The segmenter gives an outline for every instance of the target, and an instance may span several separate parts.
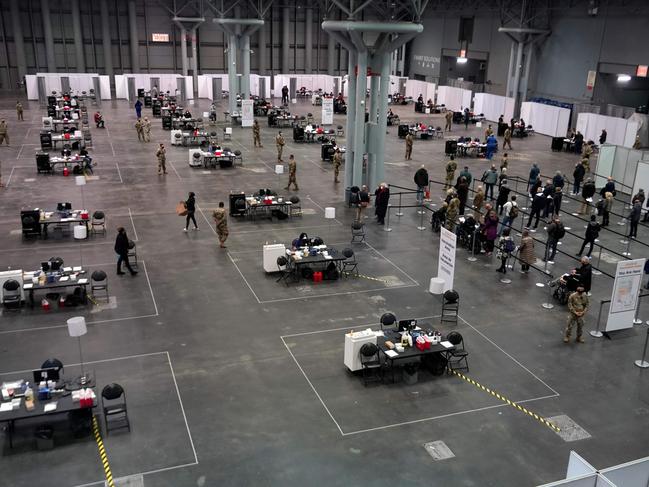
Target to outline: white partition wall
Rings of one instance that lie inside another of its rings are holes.
[[[183,78],[185,85],[185,94],[188,99],[193,99],[193,80],[191,76],[184,77],[178,74],[133,74],[115,75],[116,99],[128,99],[128,79],[134,79],[135,90],[142,89],[149,91],[151,88],[151,78],[159,79],[159,85],[158,87],[161,92],[168,92],[175,95],[178,85],[177,78]]]
[[[649,486],[649,456],[645,458],[606,469],[601,470],[601,474],[608,479],[614,484],[621,487],[645,487]]]
[[[476,93],[474,96],[473,112],[477,114],[483,114],[487,120],[496,122],[502,114],[506,123],[508,124],[514,113],[514,106],[515,102],[514,98],[484,93]]]
[[[563,137],[567,134],[571,112],[569,109],[532,102],[523,102],[521,106],[521,116],[527,125],[532,125],[535,132],[553,137]]]
[[[296,78],[297,82],[296,86],[298,90],[302,87],[304,87],[308,90],[315,91],[321,89],[325,92],[333,92],[335,85],[334,80],[338,79],[338,86],[340,90],[342,87],[342,77],[338,76],[320,75],[279,74],[274,76],[274,87],[272,97],[281,98],[281,90],[283,86],[290,86],[290,78]],[[346,94],[346,84],[344,93],[342,94]]]
[[[638,188],[648,189],[649,185],[645,179],[638,180],[637,170],[640,162],[644,162],[649,163],[649,152],[631,149],[613,145],[606,144],[600,148],[595,169],[596,175],[595,182],[598,187],[602,187],[606,182],[606,178],[610,176],[618,183],[618,191],[635,194]]]
[[[471,107],[472,91],[459,88],[446,86],[437,86],[437,104],[441,105],[445,105],[447,109],[455,111],[462,111],[467,107]]]
[[[416,101],[421,93],[425,103],[429,100],[435,101],[436,91],[436,85],[432,83],[410,79],[406,80],[406,92],[405,96],[411,97]],[[395,91],[399,90],[398,89],[398,77],[394,77],[397,78],[397,82]]]
[[[584,135],[585,140],[592,140],[598,143],[602,129],[606,129],[607,133],[607,143],[630,148],[632,147],[639,127],[638,122],[628,120],[623,118],[606,116],[593,113],[579,113],[577,120],[577,124],[576,128]]]
[[[102,99],[110,99],[110,84],[107,76],[101,76],[97,73],[38,73],[34,75],[26,75],[27,98],[30,100],[38,100],[38,77],[43,77],[45,81],[45,89],[47,94],[55,91],[60,93],[62,89],[61,79],[66,77],[69,81],[70,89],[73,94],[80,94],[84,91],[88,93],[91,89],[95,89],[93,79],[99,76],[100,80]],[[108,84],[103,83],[101,78],[108,79]]]

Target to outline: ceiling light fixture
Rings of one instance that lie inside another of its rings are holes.
[[[464,57],[457,57],[457,64],[466,64],[468,62],[468,58]]]
[[[619,74],[617,77],[617,81],[620,82],[625,83],[630,81],[631,80],[631,76],[627,74]]]

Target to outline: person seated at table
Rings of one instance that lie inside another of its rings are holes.
[[[192,116],[189,110],[187,109],[186,109],[183,116],[187,119],[191,119],[192,117]]]
[[[305,131],[306,133],[310,133],[314,131],[314,129],[312,125],[311,124],[307,124],[306,128],[305,126]]]
[[[103,117],[99,111],[97,111],[94,115],[94,119],[96,126],[96,128],[105,128],[105,123],[103,119]]]
[[[71,150],[70,146],[66,144],[61,151],[61,155],[66,158],[70,158],[72,153]]]
[[[72,117],[71,112],[71,108],[68,106],[64,106],[63,109],[63,115],[64,119],[69,119]]]
[[[293,240],[291,245],[293,250],[304,247],[309,245],[310,241],[310,239],[307,234],[308,233],[302,232],[299,236],[299,237]]]
[[[221,146],[217,143],[213,143],[210,147],[210,152],[214,153],[222,150]]]
[[[320,135],[324,133],[324,129],[320,126],[316,125],[316,133]]]
[[[342,103],[344,103],[344,98],[342,93],[339,93],[337,98],[337,102],[338,101]]]

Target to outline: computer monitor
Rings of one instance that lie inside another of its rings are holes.
[[[400,320],[398,323],[398,331],[409,331],[415,329],[417,325],[417,320],[412,319],[414,320]]]
[[[48,272],[50,269],[50,262],[43,262],[42,261],[41,266],[43,272]]]
[[[33,371],[34,384],[38,384],[42,381],[46,381],[50,380],[56,382],[58,382],[60,378],[60,368],[46,368],[44,369],[38,369]]]
[[[50,264],[50,270],[54,272],[60,270],[61,267],[63,263],[61,260],[55,259],[57,260],[51,260],[49,264]]]

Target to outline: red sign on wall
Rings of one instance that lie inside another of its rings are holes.
[[[636,76],[641,77],[647,77],[649,68],[649,66],[645,65],[638,65],[637,68],[636,72]]]

